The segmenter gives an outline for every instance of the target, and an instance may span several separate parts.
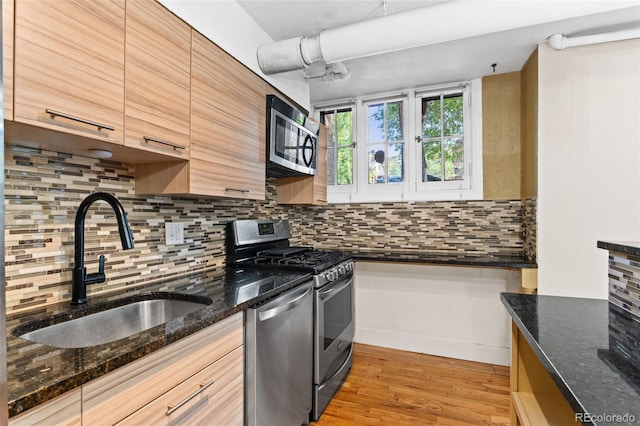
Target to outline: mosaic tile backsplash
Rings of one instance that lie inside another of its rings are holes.
[[[379,250],[414,250],[437,253],[466,253],[523,256],[523,203],[519,200],[404,203],[340,204],[323,207],[281,206],[276,204],[275,181],[268,180],[266,201],[134,195],[134,166],[125,164],[54,152],[7,146],[5,150],[5,195],[6,287],[7,309],[9,313],[67,300],[70,296],[74,246],[74,224],[76,209],[82,200],[92,192],[103,191],[115,195],[123,205],[134,233],[135,249],[125,251],[121,250],[114,214],[106,203],[98,202],[90,207],[85,226],[85,263],[89,272],[97,271],[99,254],[105,254],[107,282],[88,287],[89,296],[158,279],[211,268],[223,268],[225,263],[225,226],[230,220],[253,218],[287,218],[292,222],[293,243],[328,248]],[[170,246],[164,245],[164,225],[166,221],[184,222],[185,244]]]
[[[608,272],[609,282],[609,301],[619,307],[635,316],[640,322],[640,257],[630,255],[613,251],[610,251]]]

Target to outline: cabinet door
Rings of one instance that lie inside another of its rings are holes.
[[[9,426],[29,426],[41,424],[53,424],[62,426],[81,425],[81,389],[77,388],[39,406],[25,412],[9,420]]]
[[[217,46],[193,30],[192,35],[192,60],[190,190],[193,194],[265,200],[265,157],[266,83]]]
[[[105,141],[122,144],[124,92],[124,0],[30,0],[15,2],[15,42],[14,115],[16,121]]]
[[[124,419],[172,389],[243,344],[243,321],[242,313],[238,313],[196,333],[113,371],[82,386],[82,425],[98,425],[113,424]]]
[[[122,421],[117,425],[173,425],[177,424],[192,425],[242,425],[244,416],[243,400],[244,396],[244,363],[243,359],[244,347],[239,347],[227,355]]]
[[[189,159],[190,67],[191,30],[189,26],[154,0],[136,0],[126,2],[125,137],[124,141],[125,145],[150,151],[159,152],[179,158]]]

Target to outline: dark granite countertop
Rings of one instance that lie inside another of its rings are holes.
[[[14,416],[124,365],[223,319],[302,283],[310,278],[309,274],[291,271],[267,270],[246,270],[238,268],[226,271],[204,271],[164,281],[149,284],[106,296],[90,296],[88,305],[74,307],[68,303],[61,303],[7,316],[7,363],[9,415]],[[14,329],[29,330],[31,322],[54,316],[61,319],[72,319],[88,312],[97,312],[113,306],[122,305],[122,299],[144,300],[150,298],[177,298],[176,293],[211,299],[213,303],[204,308],[177,319],[111,343],[80,349],[63,349],[30,342],[13,335]]]
[[[635,344],[640,344],[640,323],[630,315],[604,300],[502,293],[501,299],[507,310],[551,377],[576,413],[588,413],[593,416],[624,415],[634,416],[634,421],[614,424],[639,424],[640,420],[640,371],[637,356],[622,356],[616,349],[621,332]],[[586,424],[613,424],[605,420]]]
[[[613,242],[607,241],[597,241],[597,247],[600,248],[618,252],[634,256],[640,256],[640,242],[636,241],[628,242],[623,242],[617,241]]]
[[[371,261],[398,262],[456,266],[472,266],[506,268],[537,268],[537,264],[525,261],[524,257],[493,255],[466,253],[462,254],[456,253],[447,254],[437,253],[422,252],[414,250],[355,250],[348,250],[356,260]]]

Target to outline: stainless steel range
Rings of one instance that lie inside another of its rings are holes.
[[[354,331],[354,288],[353,273],[354,265],[350,254],[333,250],[315,250],[310,247],[290,246],[289,240],[291,236],[289,223],[285,220],[242,220],[230,223],[228,234],[228,263],[244,267],[289,269],[312,273],[313,286],[312,354],[313,362],[313,372],[309,387],[311,394],[311,410],[308,417],[312,420],[317,420],[344,381],[351,367]]]

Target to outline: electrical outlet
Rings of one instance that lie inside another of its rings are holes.
[[[165,241],[166,245],[184,244],[184,223],[178,222],[165,222]]]

